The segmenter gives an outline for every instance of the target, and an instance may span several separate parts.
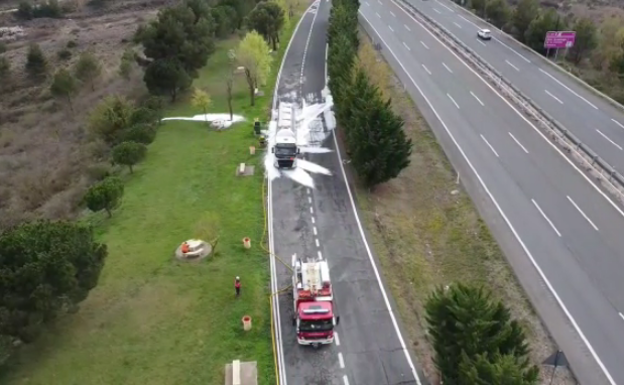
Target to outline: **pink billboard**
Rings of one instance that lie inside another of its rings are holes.
[[[549,49],[554,48],[571,48],[574,44],[576,35],[576,31],[549,31],[546,35],[544,43],[544,47]]]

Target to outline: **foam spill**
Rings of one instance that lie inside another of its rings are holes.
[[[297,168],[313,173],[329,175],[332,175],[332,172],[326,168],[312,162],[303,159],[299,159],[297,162]]]
[[[189,121],[193,121],[210,122],[214,126],[220,128],[229,128],[232,124],[240,122],[245,121],[245,118],[239,115],[233,115],[230,121],[230,113],[216,113],[214,114],[205,114],[195,115],[191,117],[173,117],[163,118],[162,121],[175,120]]]
[[[314,182],[311,175],[303,169],[298,166],[291,170],[283,170],[282,173],[289,178],[294,181],[304,186],[311,188],[315,188]]]
[[[301,147],[301,153],[310,153],[315,154],[328,153],[333,152],[333,150],[328,148],[320,147],[309,147],[305,146],[307,147]]]

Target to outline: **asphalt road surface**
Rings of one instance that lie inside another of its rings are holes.
[[[420,108],[461,177],[463,183],[503,249],[527,293],[560,347],[566,354],[579,381],[583,384],[624,384],[624,315],[624,282],[621,278],[624,270],[624,213],[538,130],[456,56],[391,0],[361,0],[361,21],[375,41],[381,44],[382,52]],[[601,109],[596,110],[581,99],[548,83],[548,77],[539,78],[536,62],[513,60],[519,71],[507,64],[501,71],[526,88],[526,92],[546,109],[553,104],[554,99],[544,92],[544,86],[564,102],[562,106],[556,101],[554,116],[565,124],[577,121],[578,136],[590,146],[616,156],[618,150],[606,140],[601,146],[597,135],[594,143],[585,138],[595,134],[580,124],[579,110],[604,121],[608,108],[593,97],[592,102]],[[458,12],[435,1],[417,3],[435,18],[465,32],[465,43],[474,45],[475,50],[496,66],[515,56],[513,52],[495,41],[481,45],[474,37],[477,29],[469,24],[461,26]],[[529,72],[529,68],[536,69],[532,75],[521,81],[511,76]],[[602,128],[616,139],[617,126]]]
[[[299,346],[291,322],[293,314],[292,296],[289,291],[279,296],[280,329],[286,378],[281,385],[378,385],[419,384],[414,376],[412,360],[403,344],[376,274],[376,268],[363,239],[337,153],[307,154],[308,159],[331,170],[332,176],[314,175],[316,189],[310,189],[285,178],[275,179],[271,185],[271,233],[275,254],[289,264],[294,253],[303,258],[314,258],[320,256],[329,262],[338,314],[341,318],[335,343],[318,349]],[[279,101],[301,103],[303,98],[308,103],[323,102],[322,90],[325,86],[325,66],[326,32],[331,4],[324,0],[312,7],[304,17],[294,37],[285,61],[278,87]],[[291,284],[291,271],[277,262],[277,286],[283,288]],[[322,146],[335,148],[335,141],[330,134]],[[328,127],[323,118],[318,130],[328,132]]]
[[[424,1],[420,0],[407,0],[412,4],[442,25],[489,63],[547,112],[619,171],[624,171],[624,113],[604,99],[600,98],[573,79],[548,65],[534,52],[525,48],[512,39],[496,30],[492,31],[493,39],[487,43],[476,38],[478,28],[491,28],[476,17],[445,0]]]

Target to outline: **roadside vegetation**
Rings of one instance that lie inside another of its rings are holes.
[[[88,169],[89,177],[70,211],[51,219],[66,218],[65,222],[32,222],[46,215],[33,209],[28,217],[15,217],[0,230],[0,271],[4,284],[0,301],[0,329],[3,359],[0,382],[40,384],[222,384],[224,364],[236,359],[258,361],[259,384],[275,383],[270,328],[268,261],[260,243],[264,232],[263,207],[263,172],[260,152],[250,156],[249,147],[258,145],[252,129],[253,118],[267,119],[280,61],[294,28],[306,4],[302,2],[277,2],[279,9],[262,24],[257,22],[258,32],[249,26],[246,18],[268,7],[262,2],[224,2],[210,7],[204,0],[189,0],[160,11],[156,18],[138,29],[132,47],[123,54],[115,76],[141,76],[152,96],[143,91],[135,98],[112,92],[99,101],[83,116],[84,150],[99,160]],[[72,65],[53,68],[41,47],[31,44],[23,70],[47,86],[66,116],[75,119],[79,95],[97,87],[103,69],[91,51],[84,50]],[[203,263],[185,263],[174,260],[173,252],[180,243],[194,237],[213,243],[214,251]],[[159,121],[163,117],[186,117],[208,113],[229,112],[246,118],[224,130],[202,121]],[[242,161],[256,169],[252,176],[236,176],[236,168]],[[234,299],[233,277],[242,277],[242,297]],[[244,333],[240,319],[246,314],[253,318],[253,330]],[[40,283],[40,294],[25,291],[26,277],[31,285]],[[250,96],[247,74],[251,74],[257,93]],[[243,249],[242,238],[252,238],[252,249]],[[67,280],[49,278],[61,270]],[[40,277],[28,272],[36,266]],[[269,52],[273,43],[279,50]]]
[[[538,317],[534,312],[507,264],[504,256],[471,202],[470,198],[456,182],[456,175],[430,129],[390,68],[365,35],[360,35],[360,44],[355,66],[364,70],[385,100],[392,98],[392,110],[404,120],[404,132],[413,144],[409,165],[396,178],[370,189],[358,182],[356,186],[358,205],[382,268],[383,274],[396,302],[407,333],[408,345],[413,348],[427,377],[433,384],[450,383],[460,373],[473,380],[470,384],[496,384],[497,375],[524,373],[516,384],[541,384],[551,382],[552,368],[542,367],[542,362],[555,352],[556,348]],[[560,367],[554,374],[552,384],[576,385],[571,373]],[[515,341],[488,343],[496,333],[505,329],[515,335]],[[497,331],[479,329],[479,322],[496,319],[501,328]],[[457,336],[459,327],[471,329],[472,335]],[[510,347],[518,348],[526,338],[528,349],[520,348],[510,355]],[[535,365],[539,369],[538,380],[534,379]],[[460,362],[470,362],[470,370]],[[470,349],[471,344],[480,348]],[[447,339],[448,334],[456,337]]]
[[[624,11],[621,4],[603,5],[581,2],[568,2],[554,3],[549,1],[529,0],[510,1],[504,0],[453,0],[459,4],[463,4],[474,13],[510,34],[539,53],[557,61],[561,66],[620,103],[624,103]],[[544,49],[544,40],[546,32],[554,30],[564,31],[569,30],[576,30],[576,40],[574,46],[566,52],[562,50],[555,58],[555,50]]]

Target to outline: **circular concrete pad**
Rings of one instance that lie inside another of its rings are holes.
[[[204,241],[195,239],[185,241],[189,244],[189,250],[186,254],[182,252],[182,243],[176,248],[175,255],[176,259],[183,261],[198,261],[203,259],[210,255],[212,251],[212,246],[208,243]]]

